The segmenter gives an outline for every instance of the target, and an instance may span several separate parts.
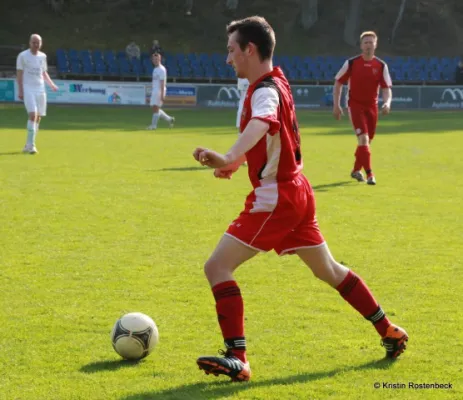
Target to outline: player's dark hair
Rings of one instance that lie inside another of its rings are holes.
[[[237,41],[241,49],[244,50],[249,43],[253,43],[257,48],[261,60],[264,61],[272,58],[276,42],[275,38],[275,34],[272,27],[270,25],[263,17],[257,16],[253,16],[244,19],[231,22],[226,28],[228,36],[235,32],[238,32]]]

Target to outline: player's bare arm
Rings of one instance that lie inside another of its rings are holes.
[[[24,98],[23,79],[23,70],[18,69],[17,72],[17,76],[18,92],[18,96],[20,100],[23,100]]]
[[[203,165],[213,168],[222,168],[242,161],[245,153],[255,146],[258,142],[269,130],[269,123],[256,119],[252,119],[248,124],[243,132],[229,151],[224,155],[209,149],[200,147],[196,148],[193,154],[194,158]]]
[[[165,80],[160,80],[160,84],[161,98],[161,102],[164,103],[165,99]]]
[[[392,92],[391,88],[383,88],[382,91],[383,104],[382,109],[382,114],[385,115],[389,114],[391,109],[392,96]]]
[[[58,89],[58,87],[53,81],[50,77],[47,71],[44,71],[43,74],[44,81],[48,84],[53,91],[57,91]]]
[[[341,96],[343,84],[337,80],[336,80],[334,85],[333,92],[333,114],[335,118],[335,119],[340,120],[342,115],[343,115],[343,111],[341,105]]]
[[[216,178],[223,179],[231,179],[233,173],[234,173],[239,169],[242,164],[246,162],[246,157],[244,154],[242,157],[235,162],[231,164],[221,168],[216,168],[214,171],[214,175]]]

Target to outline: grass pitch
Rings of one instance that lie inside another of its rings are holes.
[[[215,180],[211,171],[196,164],[190,153],[200,144],[225,152],[236,139],[234,110],[171,110],[178,120],[174,131],[161,124],[156,133],[143,130],[151,122],[148,108],[50,107],[38,136],[36,156],[20,154],[25,138],[26,113],[22,107],[0,105],[0,399],[163,399],[463,399],[462,367],[463,363],[463,311],[461,269],[462,227],[463,113],[398,112],[381,121],[372,148],[374,169],[379,184],[373,188],[349,179],[356,142],[346,118],[339,124],[328,113],[299,111],[306,174],[316,190],[319,224],[336,258],[352,267],[366,281],[391,319],[410,333],[409,350],[395,363],[385,362],[376,331],[333,290],[313,277],[295,256],[258,255],[236,273],[245,301],[248,347],[254,379],[246,384],[229,384],[226,378],[206,376],[196,368],[195,360],[198,355],[214,354],[222,345],[212,297],[201,268],[230,221],[239,213],[250,187],[244,167],[229,181]],[[155,319],[160,331],[160,344],[148,358],[138,363],[122,362],[112,348],[108,334],[117,318],[129,311],[141,311]],[[410,389],[408,383],[452,383],[453,389]],[[383,388],[383,383],[406,383],[406,388]]]

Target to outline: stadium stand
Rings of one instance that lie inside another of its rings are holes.
[[[141,79],[150,77],[153,69],[148,53],[142,53],[140,59],[128,59],[124,51],[98,50],[91,50],[58,49],[56,53],[57,72],[62,78],[77,77],[88,77],[103,78],[116,77]],[[454,80],[454,72],[460,57],[398,57],[384,57],[384,61],[388,63],[392,79],[396,82],[404,83],[439,82],[446,82]],[[209,54],[204,53],[176,54],[165,53],[164,62],[170,78],[175,79],[227,80],[236,78],[233,69],[225,63],[226,55],[217,53]],[[280,65],[291,81],[313,81],[320,82],[333,80],[334,76],[347,58],[339,56],[318,56],[314,57],[286,56],[274,56],[274,65]]]

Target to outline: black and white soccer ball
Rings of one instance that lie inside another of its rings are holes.
[[[129,360],[138,360],[143,358],[150,354],[158,342],[159,338],[158,328],[153,320],[148,316],[142,313],[135,312],[126,314],[119,319],[115,324],[111,333],[111,339],[114,350],[123,358]]]

